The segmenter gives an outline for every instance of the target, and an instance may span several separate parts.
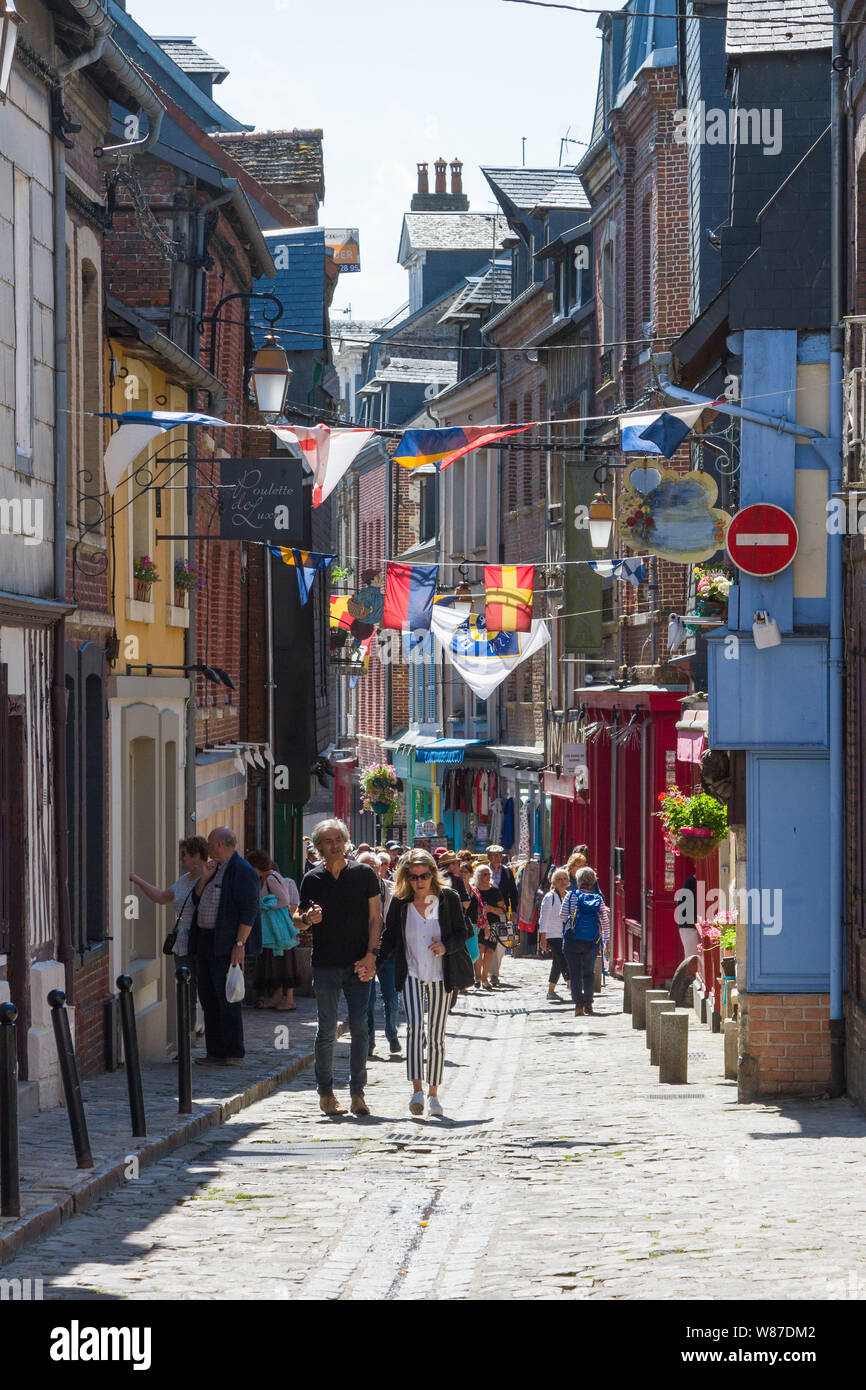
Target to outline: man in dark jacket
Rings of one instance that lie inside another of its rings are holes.
[[[261,952],[260,881],[257,871],[237,853],[237,839],[229,827],[218,827],[208,837],[209,862],[194,891],[195,919],[190,935],[190,952],[196,956],[198,969],[198,989],[205,1020],[206,1056],[195,1060],[200,1064],[239,1066],[243,1064],[244,1046],[241,1003],[230,1004],[226,997],[226,979],[230,965],[243,967],[246,955],[255,956]]]

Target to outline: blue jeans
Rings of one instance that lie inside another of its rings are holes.
[[[385,1034],[389,1042],[396,1040],[398,1036],[398,1020],[399,998],[395,984],[395,961],[393,957],[381,965],[377,973],[383,1003]],[[370,983],[370,993],[368,1013],[369,1050],[373,1051],[375,1044],[375,979]]]
[[[569,937],[563,941],[563,952],[567,966],[572,1000],[575,1005],[592,1005],[594,993],[594,971],[595,941],[574,940]]]
[[[368,1032],[367,1013],[371,988],[370,982],[362,982],[355,973],[353,965],[343,967],[327,967],[317,966],[313,968],[313,987],[317,1002],[318,1026],[315,1041],[315,1075],[318,1093],[322,1096],[333,1094],[333,1052],[336,1035],[340,994],[344,993],[347,1003],[349,1027],[351,1036],[350,1057],[350,1092],[353,1096],[363,1091],[367,1078]]]

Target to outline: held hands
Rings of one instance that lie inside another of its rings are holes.
[[[363,958],[355,963],[354,970],[362,982],[367,982],[373,979],[376,973],[376,957],[372,952],[368,952]]]

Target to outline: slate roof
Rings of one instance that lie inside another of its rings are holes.
[[[589,202],[582,184],[572,170],[559,168],[544,168],[538,169],[519,167],[496,168],[482,167],[482,171],[498,198],[501,194],[503,201],[519,211],[530,213],[538,207],[589,208]]]
[[[313,185],[320,198],[324,198],[324,180],[322,143],[323,133],[321,129],[300,130],[296,129],[244,132],[220,132],[213,135],[256,180],[265,185],[287,183]]]
[[[832,44],[832,10],[828,0],[728,0],[725,50],[730,54],[831,48]]]
[[[501,250],[502,238],[508,234],[508,227],[505,219],[499,214],[487,213],[439,213],[409,212],[404,215],[403,240],[407,239],[410,250],[473,250],[490,251],[493,247],[495,221],[496,250]]]
[[[331,336],[335,347],[342,347],[344,340],[347,347],[359,347],[371,342],[377,337],[380,326],[380,321],[373,321],[355,320],[341,314],[335,314],[330,317]]]
[[[229,74],[229,70],[199,47],[193,37],[164,36],[152,36],[153,40],[171,60],[177,64],[184,72],[206,74],[210,75],[214,84],[220,84]]]
[[[287,353],[302,351],[323,351],[323,325],[325,282],[325,256],[324,229],[319,227],[265,231],[265,237],[276,266],[275,278],[256,280],[255,290],[275,294],[283,306],[282,317],[276,326],[278,341]],[[251,302],[252,338],[258,348],[261,344],[267,330],[263,325],[272,306]]]
[[[423,358],[403,358],[391,357],[387,366],[379,366],[374,375],[361,389],[359,394],[370,393],[381,384],[387,382],[424,385],[435,383],[443,386],[457,383],[457,363],[453,361]]]
[[[507,305],[511,299],[511,260],[492,262],[487,270],[481,275],[467,277],[465,285],[444,315],[439,320],[440,324],[468,316],[476,317],[481,308],[492,304]]]

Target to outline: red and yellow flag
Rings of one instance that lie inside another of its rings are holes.
[[[346,610],[351,596],[331,595],[330,600],[329,628],[337,628],[350,629],[353,621],[351,614]]]
[[[488,634],[498,632],[529,632],[532,628],[532,617],[534,574],[534,565],[513,566],[485,566],[484,576],[485,588],[485,623]]]

